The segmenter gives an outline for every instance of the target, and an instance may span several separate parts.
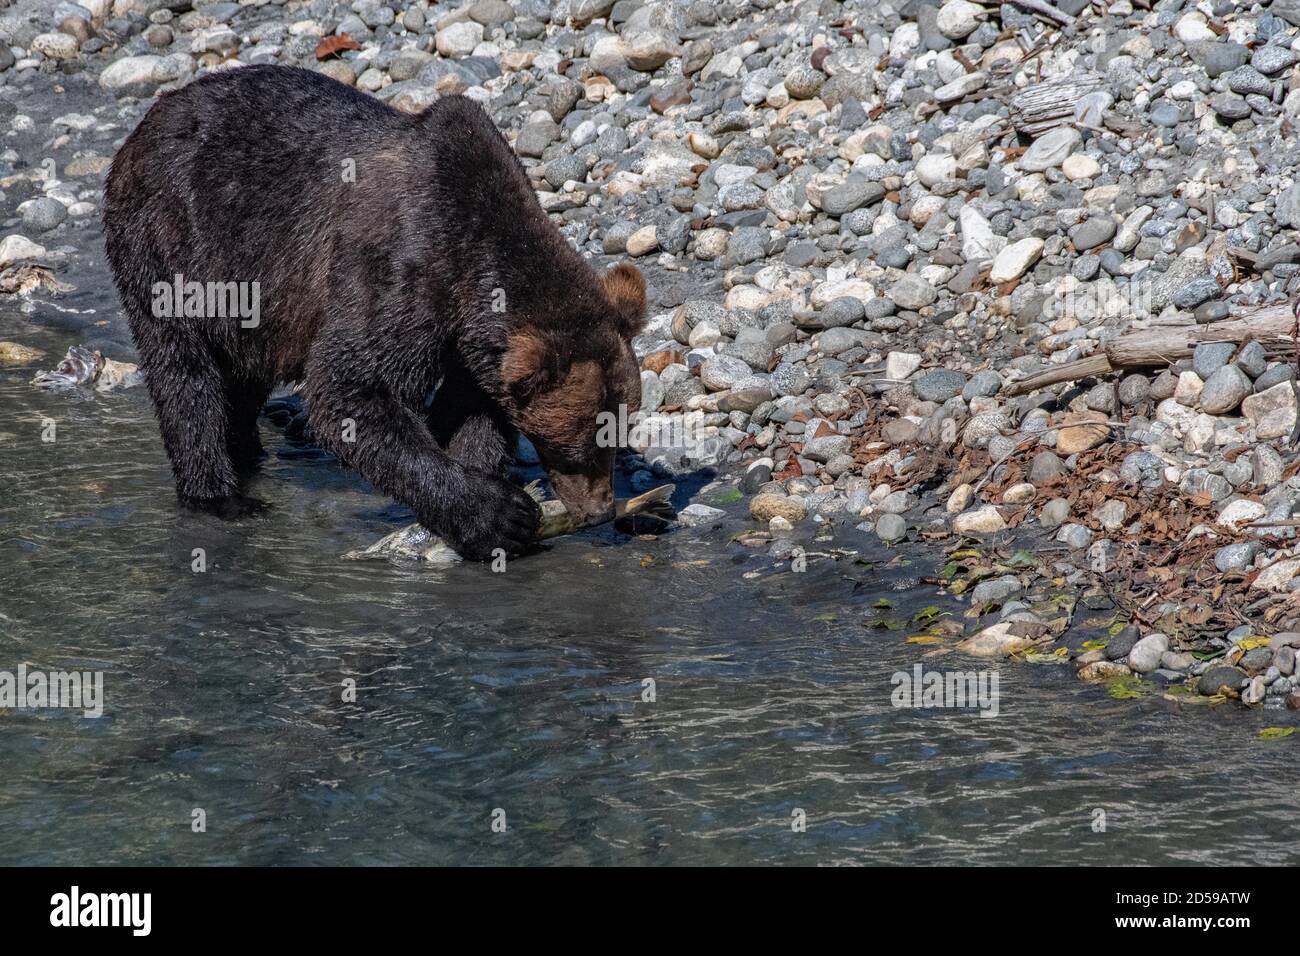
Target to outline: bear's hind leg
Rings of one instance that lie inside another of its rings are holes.
[[[234,381],[226,378],[226,393],[228,397],[228,417],[226,431],[226,446],[232,466],[240,473],[246,472],[256,467],[264,452],[258,428],[258,418],[271,390],[269,386],[245,381]]]
[[[227,448],[227,399],[224,380],[208,345],[194,332],[183,329],[159,330],[155,341],[140,349],[146,382],[155,410],[166,452],[172,464],[178,493],[182,499],[197,503],[216,501],[234,497],[238,492],[238,479]]]

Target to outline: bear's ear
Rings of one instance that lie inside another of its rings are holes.
[[[636,266],[626,263],[619,263],[610,269],[604,276],[605,290],[615,311],[618,331],[622,337],[629,340],[639,334],[644,327],[646,303],[646,284],[643,274]]]
[[[559,378],[559,364],[557,350],[544,335],[532,330],[526,330],[509,335],[501,366],[502,381],[516,402],[523,406],[532,396],[553,386]]]

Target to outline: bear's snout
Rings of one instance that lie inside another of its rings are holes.
[[[615,516],[615,501],[611,477],[604,477],[593,479],[587,476],[551,472],[550,477],[553,488],[571,515],[582,520],[588,526],[601,524],[612,520]]]

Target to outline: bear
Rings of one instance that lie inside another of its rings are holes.
[[[276,383],[298,383],[316,440],[380,491],[412,508],[419,522],[471,560],[523,553],[535,542],[541,510],[508,474],[520,433],[531,441],[555,492],[570,513],[592,525],[614,515],[613,470],[616,450],[597,441],[601,414],[639,411],[641,375],[631,343],[644,324],[647,288],[641,271],[625,262],[600,273],[568,243],[541,207],[524,167],[486,112],[470,98],[446,94],[417,115],[404,113],[318,72],[277,66],[249,66],[205,76],[160,97],[115,154],[106,182],[103,221],[107,258],[134,341],[181,502],[216,509],[240,499],[241,481],[263,455],[255,423]]]

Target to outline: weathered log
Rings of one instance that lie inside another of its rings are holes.
[[[1035,136],[1054,127],[1073,122],[1075,108],[1079,100],[1086,95],[1102,88],[1102,79],[1094,74],[1084,74],[1067,80],[1047,81],[1024,88],[1012,96],[1008,104],[1013,124],[1021,131]]]
[[[1015,6],[1033,12],[1067,26],[1075,23],[1076,17],[1060,10],[1043,0],[1008,0]],[[1000,0],[981,0],[984,4],[989,5],[1002,2]]]
[[[1103,374],[1120,369],[1167,365],[1191,355],[1197,345],[1212,342],[1228,342],[1241,345],[1250,340],[1258,341],[1270,357],[1294,358],[1297,349],[1296,330],[1297,320],[1290,304],[1265,307],[1238,318],[1202,325],[1161,326],[1122,334],[1105,343],[1101,352],[1057,367],[1008,385],[1005,393],[1017,396],[1050,385]]]

